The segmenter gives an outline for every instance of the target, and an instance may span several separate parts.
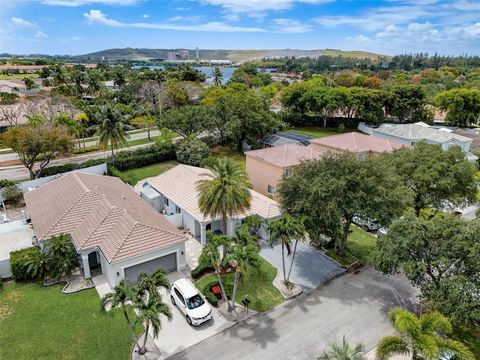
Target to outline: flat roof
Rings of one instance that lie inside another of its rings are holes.
[[[32,228],[28,225],[24,224],[22,220],[14,220],[16,221],[7,222],[0,225],[0,260],[9,259],[10,255],[10,252],[21,249],[26,248],[33,246],[32,243],[32,239],[34,235]]]

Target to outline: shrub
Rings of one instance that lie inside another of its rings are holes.
[[[7,179],[0,179],[0,188],[9,187],[14,185],[16,184],[12,181]]]
[[[218,298],[212,293],[211,288],[212,286],[219,285],[218,280],[214,279],[212,279],[212,280],[205,284],[205,285],[201,291],[211,305],[216,306],[218,305]]]
[[[13,278],[18,281],[23,280],[32,280],[32,277],[27,273],[28,264],[31,260],[40,255],[40,250],[36,247],[32,247],[28,248],[10,252],[10,266]]]
[[[5,202],[6,203],[14,204],[22,202],[23,198],[23,194],[21,190],[19,190],[14,184],[13,186],[9,186],[2,189],[2,195]]]
[[[82,154],[97,151],[101,150],[100,146],[98,145],[93,145],[95,146],[90,146],[83,148],[76,148],[72,150],[72,153],[77,154]]]
[[[176,150],[176,156],[178,161],[184,164],[194,166],[200,166],[205,159],[209,156],[209,149],[207,145],[202,141],[196,138],[191,138],[184,141],[177,145]]]
[[[107,166],[108,170],[108,175],[113,176],[120,178],[123,182],[127,183],[133,186],[134,185],[134,181],[128,175],[123,173],[114,167],[110,165]]]
[[[121,151],[115,154],[114,164],[116,169],[122,171],[145,166],[160,162],[176,159],[173,145],[167,144],[156,144],[151,146],[128,151]]]
[[[199,263],[197,267],[191,271],[191,274],[192,278],[197,279],[201,277],[206,273],[215,271],[215,270],[211,265],[210,260],[207,255],[202,252],[199,258]]]
[[[340,123],[336,130],[339,133],[343,133],[345,130],[345,125],[342,123]]]
[[[39,177],[45,177],[54,175],[71,171],[86,168],[92,166],[98,165],[106,162],[106,159],[93,159],[85,161],[79,164],[75,163],[69,163],[61,165],[44,168],[41,173]]]

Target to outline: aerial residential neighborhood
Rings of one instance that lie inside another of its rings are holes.
[[[257,359],[382,360],[480,360],[480,58],[479,5],[473,0],[388,1],[206,0],[25,0],[0,3],[0,360],[100,359],[164,360]]]

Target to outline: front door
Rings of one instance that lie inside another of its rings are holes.
[[[94,270],[99,270],[101,266],[99,261],[97,252],[92,252],[88,254],[88,256],[89,266],[91,271]]]

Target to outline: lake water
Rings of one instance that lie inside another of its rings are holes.
[[[198,66],[193,68],[200,71],[205,74],[207,78],[206,83],[212,83],[213,79],[213,72],[216,67],[206,66]],[[232,78],[233,73],[236,69],[236,67],[219,67],[223,75],[223,83],[227,82]],[[262,72],[271,73],[274,69],[259,68],[258,71]],[[166,66],[147,66],[148,68],[153,70],[156,69],[164,69]],[[145,66],[133,66],[132,69],[139,69]]]

